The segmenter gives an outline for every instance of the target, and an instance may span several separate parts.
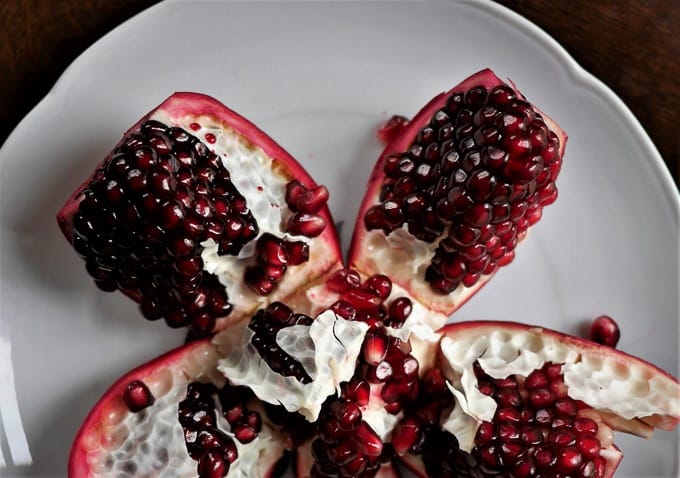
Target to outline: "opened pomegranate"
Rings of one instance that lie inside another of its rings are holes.
[[[351,268],[342,268],[333,225],[325,207],[329,191],[316,185],[291,158],[245,120],[203,96],[177,94],[137,124],[59,214],[60,224],[102,289],[119,289],[139,302],[148,318],[164,317],[171,325],[192,324],[193,335],[220,329],[211,339],[196,340],[126,374],[109,389],[86,419],[71,450],[69,476],[191,476],[208,477],[269,476],[289,450],[294,450],[297,477],[394,477],[398,461],[422,476],[611,477],[622,456],[612,439],[614,429],[648,437],[657,428],[671,430],[680,420],[679,381],[650,364],[604,345],[545,329],[507,322],[465,322],[444,326],[446,318],[513,257],[515,246],[556,195],[554,183],[560,168],[566,138],[557,125],[487,69],[433,100],[410,122],[399,119],[381,132],[393,137],[375,168],[350,250]],[[143,209],[160,197],[158,205]]]
[[[513,261],[516,246],[525,236],[528,229],[540,219],[543,207],[554,202],[557,196],[555,181],[560,170],[567,136],[550,118],[528,102],[514,87],[503,82],[488,69],[470,77],[449,91],[434,98],[405,126],[403,121],[391,121],[384,128],[392,139],[381,155],[371,176],[360,214],[357,219],[349,259],[350,265],[365,274],[384,273],[424,304],[447,315],[454,311],[487,282],[497,269]]]
[[[172,327],[190,326],[200,335],[222,328],[257,308],[287,294],[339,264],[341,259],[336,233],[326,205],[328,193],[325,187],[317,185],[294,159],[254,125],[210,97],[192,93],[175,93],[134,125],[90,177],[76,190],[58,215],[59,226],[85,262],[87,270],[99,288],[108,291],[120,290],[139,303],[143,315],[150,320],[163,319]]]

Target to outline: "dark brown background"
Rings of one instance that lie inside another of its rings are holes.
[[[502,4],[527,17],[559,41],[580,64],[611,87],[633,111],[653,140],[667,164],[677,184],[680,171],[680,134],[677,130],[680,118],[680,0],[497,0]],[[27,112],[45,95],[65,68],[85,49],[105,33],[133,15],[154,4],[157,0],[0,0],[0,143],[4,142],[10,132]]]

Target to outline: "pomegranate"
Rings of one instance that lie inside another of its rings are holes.
[[[384,273],[422,303],[446,315],[451,314],[487,282],[497,269],[513,261],[516,244],[525,237],[528,229],[540,219],[543,207],[553,202],[557,196],[555,181],[560,170],[567,136],[550,118],[528,102],[514,87],[503,82],[487,69],[473,75],[449,91],[434,98],[407,124],[394,120],[384,127],[391,138],[374,168],[356,225],[349,257],[350,266],[366,274]]]
[[[84,183],[74,192],[57,216],[62,231],[85,262],[87,270],[99,288],[108,291],[120,290],[139,303],[143,315],[150,320],[164,319],[171,327],[190,326],[198,336],[221,329],[259,307],[287,294],[341,264],[341,255],[333,222],[326,206],[328,193],[325,187],[317,185],[294,159],[253,124],[208,96],[192,93],[175,93],[135,124]]]
[[[59,222],[102,290],[118,289],[137,300],[147,319],[164,317],[171,326],[191,325],[192,342],[124,375],[107,391],[87,417],[76,438],[69,461],[69,476],[271,476],[294,451],[296,477],[394,477],[398,461],[421,476],[611,477],[623,456],[612,440],[614,429],[649,438],[656,428],[672,430],[680,420],[680,383],[661,369],[607,346],[538,327],[506,322],[462,322],[444,326],[447,317],[513,258],[515,246],[556,196],[555,183],[567,138],[555,123],[486,69],[433,100],[412,121],[394,120],[380,132],[391,138],[373,173],[350,250],[350,268],[342,267],[335,231],[325,206],[329,191],[315,184],[296,162],[247,121],[207,97],[177,93],[137,124],[60,212]],[[195,337],[216,330],[210,340]],[[234,156],[245,164],[234,167]]]

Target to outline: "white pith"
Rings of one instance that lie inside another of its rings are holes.
[[[439,344],[448,368],[449,387],[458,403],[453,412],[444,421],[442,426],[457,436],[462,450],[469,451],[474,447],[473,439],[481,421],[492,421],[496,408],[496,403],[492,398],[481,393],[472,366],[477,361],[487,375],[500,380],[511,375],[527,376],[548,362],[560,364],[568,395],[600,411],[610,412],[625,419],[631,419],[657,415],[680,416],[680,404],[677,398],[677,383],[665,376],[653,373],[647,368],[636,362],[623,362],[614,355],[599,354],[586,348],[576,348],[537,328],[510,331],[490,328],[481,331],[456,334],[454,338],[444,336]],[[461,419],[457,408],[472,419]]]
[[[455,290],[448,294],[444,294],[433,291],[429,283],[424,280],[425,273],[443,236],[431,243],[420,240],[409,233],[405,225],[386,236],[382,230],[364,231],[359,244],[361,251],[352,255],[356,258],[351,266],[367,274],[380,272],[391,278],[393,285],[408,286],[410,292],[408,296],[417,298],[422,302],[428,304],[430,311],[451,311],[456,309],[470,297],[490,279],[493,275],[481,275],[477,282],[471,287],[465,287],[461,282]]]
[[[171,116],[162,110],[158,110],[149,118],[166,124],[180,127],[200,140],[219,157],[230,174],[232,183],[243,197],[257,222],[259,230],[258,237],[268,232],[281,239],[307,242],[314,250],[314,256],[318,253],[313,241],[306,237],[289,234],[284,230],[286,222],[292,213],[285,200],[286,184],[291,180],[273,168],[274,161],[259,147],[255,145],[236,131],[210,116],[190,116],[179,118]],[[240,304],[250,304],[253,308],[270,300],[254,293],[243,280],[245,269],[255,263],[254,253],[256,240],[251,241],[243,247],[237,256],[218,254],[218,245],[211,238],[200,244],[203,248],[201,255],[206,271],[215,274],[228,291],[230,301],[237,310]],[[204,139],[207,134],[214,134],[215,142],[211,144]],[[190,126],[193,122],[200,125],[200,130],[193,130]]]
[[[85,438],[84,443],[88,453],[88,463],[93,477],[125,477],[156,476],[160,478],[193,478],[197,476],[197,461],[189,456],[185,444],[183,430],[178,420],[178,404],[186,396],[188,384],[192,381],[211,381],[220,388],[226,381],[220,374],[213,372],[216,359],[213,348],[209,348],[184,357],[180,367],[160,368],[144,380],[155,397],[155,403],[138,413],[129,412],[121,401],[103,412],[101,427],[91,431],[92,435]],[[238,451],[238,457],[230,466],[227,478],[259,478],[265,476],[274,462],[283,452],[283,441],[259,409],[263,422],[262,429],[257,438],[245,445],[239,442],[233,435],[229,424],[222,415],[219,401],[215,399],[218,427],[233,439]],[[134,463],[134,470],[125,468]],[[206,376],[203,371],[211,373]]]
[[[336,315],[331,311],[325,311],[315,318],[311,326],[295,326],[281,330],[277,336],[277,343],[282,344],[288,349],[288,353],[297,360],[309,364],[310,360],[309,350],[302,350],[294,345],[298,340],[307,347],[312,341],[314,370],[306,370],[313,380],[305,385],[293,377],[286,377],[273,371],[250,342],[254,332],[245,326],[241,334],[228,331],[219,334],[213,339],[224,356],[218,363],[218,369],[234,384],[248,386],[259,399],[276,405],[281,404],[290,412],[297,411],[310,421],[315,421],[326,398],[339,391],[340,383],[350,380],[354,373],[358,356],[368,327],[365,323],[346,320]]]

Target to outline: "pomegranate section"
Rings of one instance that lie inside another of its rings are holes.
[[[214,346],[203,339],[173,351],[128,373],[113,385],[94,407],[79,430],[69,457],[69,476],[78,477],[169,475],[175,476],[234,477],[268,476],[283,453],[287,442],[282,426],[272,423],[263,407],[248,390],[230,386],[225,378],[216,370],[217,352]],[[156,399],[141,410],[131,411],[129,407],[130,388],[139,393],[140,384]]]
[[[540,219],[543,208],[555,201],[557,194],[555,183],[561,167],[566,137],[556,124],[531,104],[512,86],[502,82],[487,69],[469,78],[449,92],[435,98],[395,135],[382,154],[375,168],[356,226],[349,263],[365,274],[386,273],[398,284],[425,303],[442,312],[451,313],[490,278],[498,268],[509,264],[514,258],[516,246],[525,236],[529,228]]]
[[[321,276],[342,263],[336,235],[326,204],[329,192],[316,184],[295,160],[253,125],[211,98],[193,93],[176,93],[133,126],[87,181],[75,192],[57,216],[62,230],[86,264],[86,269],[100,288],[107,291],[119,290],[138,302],[143,315],[150,320],[164,319],[170,327],[191,327],[196,335],[206,335],[240,319],[260,306],[286,295],[315,277]],[[291,199],[290,189],[298,190],[297,198]]]

